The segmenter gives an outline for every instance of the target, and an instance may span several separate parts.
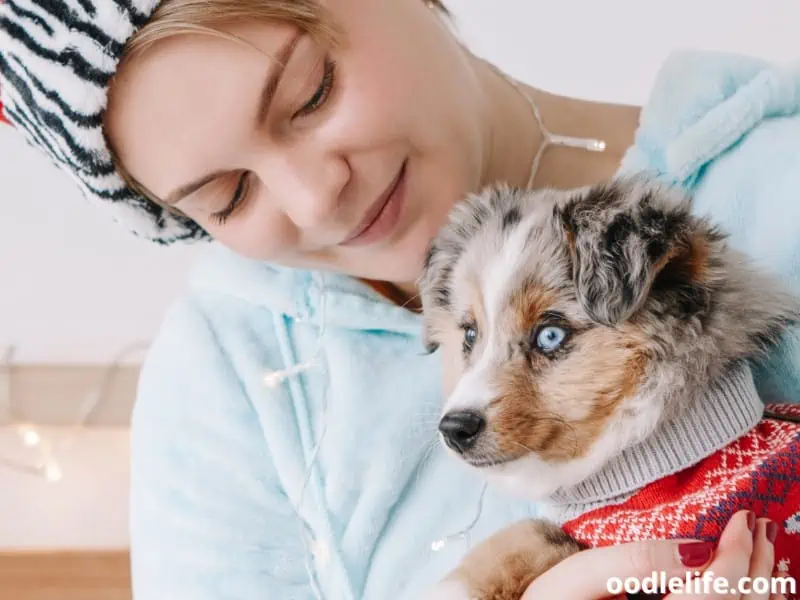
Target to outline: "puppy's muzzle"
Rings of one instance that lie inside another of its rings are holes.
[[[486,420],[480,413],[473,411],[457,411],[446,414],[440,421],[439,430],[447,446],[459,454],[464,454],[475,446],[481,434],[486,429]]]

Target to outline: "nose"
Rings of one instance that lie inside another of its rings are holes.
[[[256,166],[260,177],[265,182],[270,195],[270,199],[298,228],[314,232],[330,229],[331,225],[337,223],[337,214],[340,210],[343,192],[350,178],[350,170],[347,161],[341,156],[332,152],[329,148],[309,148],[309,144],[285,149],[280,153],[270,150],[264,152],[264,156],[259,155],[259,160]]]
[[[474,447],[481,433],[485,429],[486,421],[482,415],[474,411],[459,411],[447,414],[440,420],[439,426],[439,430],[443,436],[445,442],[450,448],[459,453],[462,454]]]

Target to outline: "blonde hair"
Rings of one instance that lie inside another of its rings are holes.
[[[235,37],[221,31],[224,26],[239,22],[278,21],[296,26],[305,32],[315,36],[331,37],[331,22],[324,13],[324,9],[314,0],[164,0],[153,14],[147,24],[128,40],[123,58],[125,60],[144,51],[156,42],[183,34],[199,33],[229,38]]]
[[[313,36],[331,41],[335,38],[335,25],[317,0],[163,0],[146,25],[127,42],[123,60],[144,51],[154,43],[178,35],[190,33],[201,33],[229,38],[235,37],[220,31],[224,26],[237,22],[279,21],[292,25]],[[441,0],[420,0],[442,14],[449,14]]]
[[[189,34],[200,34],[211,35],[242,43],[241,39],[224,31],[224,26],[239,22],[277,21],[292,25],[322,41],[336,42],[337,32],[335,24],[317,0],[163,0],[148,22],[128,40],[121,59],[121,64],[144,52],[155,43],[180,35]],[[177,209],[162,202],[129,173],[111,147],[111,155],[117,171],[132,190],[175,214],[182,214]],[[443,15],[450,15],[441,0],[420,0]]]

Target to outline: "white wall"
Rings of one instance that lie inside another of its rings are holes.
[[[17,346],[19,362],[106,362],[131,343],[151,339],[169,301],[179,293],[193,252],[196,248],[163,248],[138,240],[94,210],[75,189],[67,177],[5,127],[0,128],[0,291],[0,347],[10,344]]]
[[[106,362],[126,344],[153,335],[168,303],[179,291],[194,251],[156,248],[136,241],[106,222],[86,206],[65,179],[6,130],[0,134],[0,340],[18,343],[22,360]],[[517,77],[551,91],[601,100],[640,103],[645,101],[657,67],[672,48],[696,47],[744,52],[775,59],[800,58],[797,33],[800,22],[800,3],[795,0],[670,0],[660,3],[644,0],[449,0],[464,37],[474,49]],[[105,544],[125,540],[127,449],[120,438],[88,433],[74,455],[56,494],[44,484],[0,469],[0,544]]]
[[[476,51],[525,81],[554,92],[597,100],[638,104],[645,102],[657,68],[668,54],[675,49],[690,48],[746,53],[775,60],[800,60],[798,29],[800,22],[800,3],[794,0],[568,0],[451,0],[447,3],[455,8],[464,37]]]

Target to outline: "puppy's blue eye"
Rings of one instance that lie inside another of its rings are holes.
[[[473,327],[466,327],[464,331],[464,342],[470,346],[474,345],[477,338],[477,330]]]
[[[464,333],[463,346],[463,351],[468,354],[472,349],[474,345],[477,340],[477,330],[474,326],[468,325],[464,325],[462,328]]]
[[[549,353],[555,351],[563,344],[567,336],[567,331],[561,327],[555,326],[545,326],[538,331],[536,338],[536,345],[542,352]]]

